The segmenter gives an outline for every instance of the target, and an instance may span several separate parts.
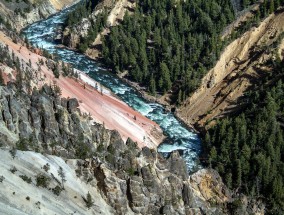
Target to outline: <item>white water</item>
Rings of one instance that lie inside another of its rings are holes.
[[[59,48],[56,45],[53,41],[53,37],[55,34],[57,27],[62,24],[66,15],[73,8],[71,7],[45,20],[33,24],[23,31],[24,34],[33,45],[43,48],[52,53],[56,52],[61,60],[72,64],[75,68],[87,73],[90,77],[110,89],[130,106],[152,120],[158,123],[168,137],[159,147],[158,150],[166,155],[175,150],[181,150],[183,153],[183,157],[186,161],[189,171],[195,170],[198,166],[197,162],[201,147],[200,146],[201,144],[198,135],[187,129],[178,121],[172,113],[167,113],[162,106],[156,103],[150,103],[146,101],[131,87],[109,72],[99,67],[98,63],[90,59],[83,55],[70,50]]]

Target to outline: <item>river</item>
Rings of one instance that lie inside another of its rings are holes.
[[[111,90],[122,100],[134,109],[150,119],[158,123],[167,137],[165,141],[159,146],[158,151],[166,155],[174,150],[178,150],[182,152],[182,155],[186,162],[189,171],[197,170],[199,167],[198,157],[201,150],[201,142],[197,134],[188,129],[181,123],[177,120],[173,114],[166,111],[160,104],[149,102],[142,98],[140,94],[133,88],[108,71],[102,68],[98,63],[79,53],[66,49],[59,48],[53,39],[59,26],[62,25],[66,16],[74,7],[70,7],[46,19],[33,24],[26,28],[22,33],[29,41],[33,45],[44,49],[51,53],[57,53],[60,59],[71,64],[76,68],[88,74],[92,78]]]

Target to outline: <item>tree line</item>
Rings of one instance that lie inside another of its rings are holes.
[[[198,87],[201,79],[209,68],[212,67],[218,58],[223,47],[223,43],[219,37],[220,33],[234,18],[234,14],[230,1],[222,1],[218,0],[208,1],[203,0],[185,1],[161,0],[162,1],[150,0],[145,1],[137,1],[137,6],[132,14],[126,13],[123,22],[118,26],[112,27],[109,35],[103,40],[102,51],[102,56],[106,64],[111,66],[116,72],[127,70],[129,78],[147,87],[150,93],[154,94],[159,93],[163,94],[171,90],[180,95],[179,102],[183,100]]]
[[[204,155],[208,156],[207,164],[217,170],[222,176],[225,182],[230,189],[236,190],[240,193],[244,193],[253,197],[262,199],[267,204],[268,214],[284,214],[284,128],[284,62],[278,58],[270,63],[273,68],[269,75],[262,79],[259,84],[245,94],[245,96],[240,103],[246,106],[239,114],[218,120],[215,126],[209,129],[203,140]]]

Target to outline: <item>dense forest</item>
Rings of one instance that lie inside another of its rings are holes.
[[[208,158],[208,164],[217,170],[223,177],[228,187],[235,190],[240,193],[244,193],[263,200],[268,203],[268,208],[271,214],[284,214],[284,141],[283,137],[284,121],[284,66],[284,62],[278,61],[273,62],[273,70],[259,85],[247,92],[245,96],[239,104],[247,106],[236,116],[219,120],[214,127],[209,130],[204,139],[204,151]]]
[[[228,42],[228,40],[221,40],[220,35],[228,24],[232,22],[235,18],[233,7],[230,0],[223,1],[221,0],[207,1],[203,0],[185,1],[178,2],[171,0],[148,0],[146,1],[137,1],[137,7],[132,11],[126,14],[123,21],[119,26],[111,27],[111,31],[109,35],[103,39],[102,50],[102,57],[105,64],[113,68],[115,72],[128,71],[128,78],[147,87],[150,93],[154,95],[157,93],[164,94],[170,91],[172,95],[172,102],[179,104],[183,102],[199,85],[202,78],[206,73],[217,61],[223,48]],[[278,0],[274,1],[264,1],[259,11],[257,11],[254,17],[233,33],[229,39],[233,39],[246,29],[258,22],[260,18],[266,17],[270,13],[274,11],[283,1]],[[98,15],[95,22],[93,21],[87,37],[82,38],[78,48],[83,53],[94,40],[99,32],[107,25],[107,12]],[[70,14],[66,22],[66,26],[72,26],[79,22],[80,17],[85,17],[93,11],[98,1],[86,1],[77,8],[74,12]],[[256,2],[255,0],[243,0],[241,3],[242,10],[247,7]]]
[[[84,18],[88,17],[94,10],[96,5],[98,4],[99,0],[89,0],[87,1],[83,1],[77,5],[76,9],[68,14],[65,22],[65,26],[72,26],[78,23]]]
[[[82,37],[80,38],[80,42],[77,47],[80,52],[84,53],[90,44],[94,41],[98,34],[100,32],[105,28],[107,21],[107,11],[97,14],[95,22],[93,19],[89,18],[91,22],[91,26],[86,37]],[[88,18],[88,16],[92,13],[99,2],[99,0],[91,0],[93,1],[87,0],[89,1],[84,1],[77,6],[75,10],[69,13],[65,21],[65,26],[63,27],[70,27],[74,26],[80,22],[83,18]]]
[[[171,90],[176,97],[172,98],[175,103],[180,103],[198,87],[202,78],[205,74],[215,63],[218,59],[223,48],[228,41],[220,39],[220,35],[226,26],[234,20],[235,16],[231,5],[231,1],[222,1],[218,0],[210,1],[199,0],[191,1],[182,1],[178,2],[170,0],[158,1],[154,0],[138,1],[138,6],[132,15],[126,15],[121,25],[117,27],[112,27],[109,35],[103,42],[102,55],[106,65],[110,65],[117,71],[129,70],[129,78],[148,87],[150,93],[154,94],[157,92],[163,94]],[[283,1],[264,1],[257,14],[259,19],[274,11]],[[242,1],[242,7],[245,8],[257,1]]]
[[[219,56],[224,44],[219,37],[220,32],[234,19],[234,13],[229,1],[222,1],[218,0],[208,1],[201,0],[189,1],[182,1],[162,0],[160,1],[152,0],[146,1],[138,1],[138,5],[132,15],[126,14],[121,25],[111,28],[111,33],[103,40],[102,55],[106,64],[111,66],[117,71],[129,70],[129,78],[148,87],[150,93],[154,94],[157,92],[164,94],[170,90],[179,91],[179,102],[197,88],[201,79],[209,68],[213,66]]]

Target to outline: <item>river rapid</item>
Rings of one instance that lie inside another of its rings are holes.
[[[37,22],[24,29],[22,33],[29,41],[33,45],[44,49],[51,53],[56,53],[60,60],[72,64],[74,68],[78,69],[88,74],[92,78],[104,86],[108,88],[122,100],[134,109],[150,119],[158,123],[167,137],[162,144],[158,147],[158,151],[162,153],[166,156],[171,152],[175,150],[179,150],[185,160],[190,172],[196,170],[200,167],[198,157],[201,150],[201,142],[197,134],[187,128],[171,113],[166,111],[164,107],[160,104],[146,101],[136,90],[120,79],[115,75],[106,70],[97,62],[81,54],[71,50],[63,48],[59,48],[53,38],[56,34],[56,31],[63,23],[67,14],[75,7],[73,6],[62,11],[48,18],[48,19]]]

